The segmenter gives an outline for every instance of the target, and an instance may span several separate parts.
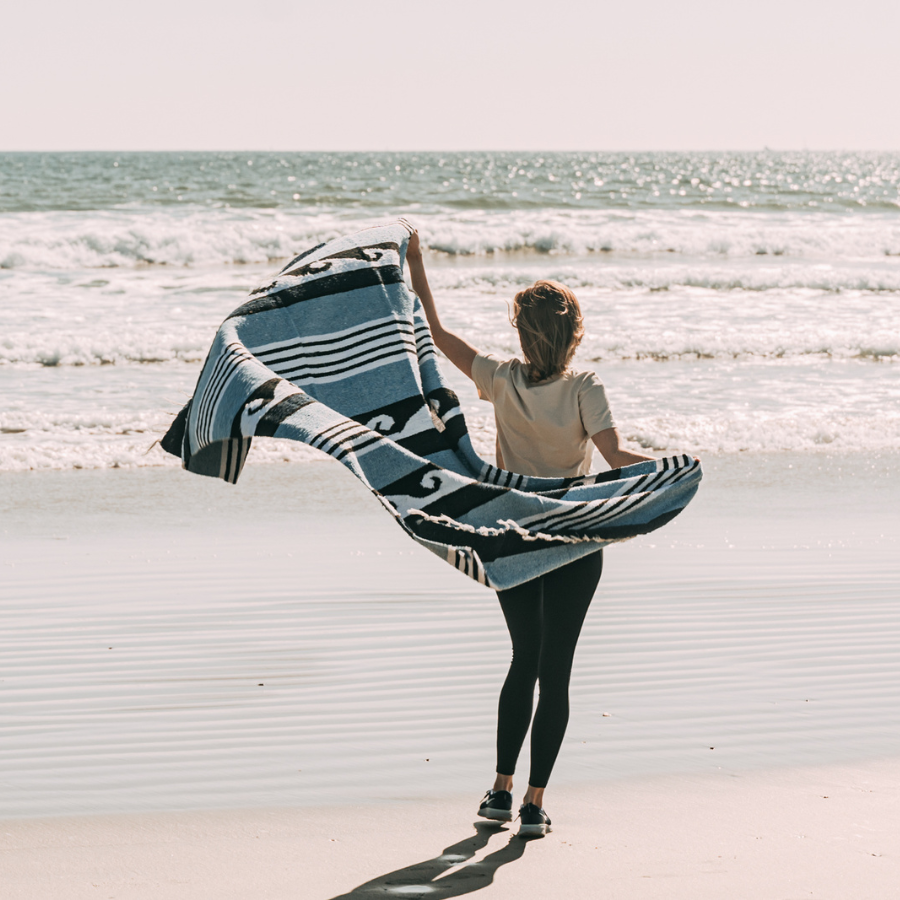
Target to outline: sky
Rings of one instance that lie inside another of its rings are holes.
[[[5,86],[0,111],[0,150],[614,150],[845,149],[900,150],[900,54],[896,49],[900,12],[898,0],[665,0],[566,2],[486,0],[359,2],[157,0],[152,5],[105,0],[32,0],[6,5],[0,37],[0,82]]]

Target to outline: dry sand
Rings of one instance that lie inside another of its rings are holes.
[[[693,900],[795,900],[817,898],[886,900],[896,896],[900,879],[900,761],[881,761],[855,766],[618,781],[583,791],[569,787],[548,794],[548,805],[557,822],[554,832],[542,840],[520,840],[507,826],[471,825],[476,797],[376,806],[199,812],[7,821],[0,826],[0,854],[4,900],[108,900],[217,900],[253,898],[272,900],[329,900],[333,898],[446,898],[479,891],[479,898],[597,897],[626,900],[689,898]]]

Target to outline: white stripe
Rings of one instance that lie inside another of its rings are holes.
[[[371,320],[346,329],[328,333],[305,335],[301,338],[297,337],[287,340],[278,341],[250,348],[251,352],[257,355],[266,354],[287,346],[298,345],[307,345],[313,342],[336,342],[364,331],[374,331],[376,326],[391,324],[409,324],[406,320],[400,319],[394,316],[390,316],[380,319]]]
[[[380,342],[389,344],[393,342],[402,341],[412,346],[414,342],[411,332],[391,326],[389,329],[381,328],[376,332],[362,336],[357,336],[353,340],[345,342],[346,346],[335,346],[331,345],[316,347],[295,346],[277,351],[271,351],[259,355],[260,359],[269,364],[274,362],[287,363],[296,360],[298,365],[305,364],[311,365],[331,362],[332,358],[341,359],[363,352],[368,348]]]
[[[289,357],[275,358],[271,357],[259,357],[263,362],[271,368],[279,367],[286,370],[307,368],[311,370],[318,368],[325,370],[327,366],[336,367],[346,360],[350,360],[355,356],[361,356],[389,348],[394,345],[402,346],[412,351],[412,339],[405,339],[396,333],[391,333],[386,335],[379,335],[368,341],[361,343],[346,350],[337,350],[325,352],[318,356],[312,357],[301,354],[293,354]]]
[[[217,380],[217,386],[214,391],[203,394],[206,402],[206,423],[203,429],[203,438],[208,445],[212,440],[212,433],[216,418],[218,409],[231,381],[240,368],[242,363],[252,361],[252,357],[244,351],[232,352],[232,359],[226,364]]]
[[[411,354],[407,351],[403,350],[374,362],[352,367],[347,371],[336,375],[302,376],[287,375],[272,366],[273,371],[300,386],[308,384],[322,384],[335,382],[356,376],[362,373],[393,364],[401,360],[408,359]]]

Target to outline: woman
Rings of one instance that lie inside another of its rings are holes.
[[[652,458],[622,449],[602,384],[593,372],[573,372],[568,366],[583,335],[581,310],[574,294],[561,284],[541,280],[514,297],[514,319],[525,360],[502,360],[480,351],[456,334],[442,327],[427,281],[418,235],[412,234],[406,257],[413,288],[422,302],[436,346],[478,387],[479,396],[494,403],[497,432],[497,465],[520,474],[553,477],[581,476],[589,472],[594,445],[613,469]],[[527,731],[531,724],[531,767],[528,787],[519,811],[521,835],[543,835],[550,831],[550,820],[543,808],[543,794],[569,722],[568,688],[573,656],[582,625],[602,572],[602,549],[528,582],[497,594],[513,644],[513,659],[499,699],[496,778],[492,789],[486,793],[477,815],[499,821],[512,820],[512,788],[516,762]],[[538,706],[531,722],[535,682],[540,686]]]

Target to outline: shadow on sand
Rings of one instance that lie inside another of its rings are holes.
[[[477,852],[486,846],[493,835],[511,835],[506,827],[480,822],[474,824],[475,834],[447,847],[436,857],[381,875],[331,900],[369,900],[376,897],[383,899],[389,897],[436,900],[458,897],[488,887],[493,881],[495,872],[502,866],[519,859],[524,853],[529,840],[513,836],[498,849],[476,862],[467,864]]]

